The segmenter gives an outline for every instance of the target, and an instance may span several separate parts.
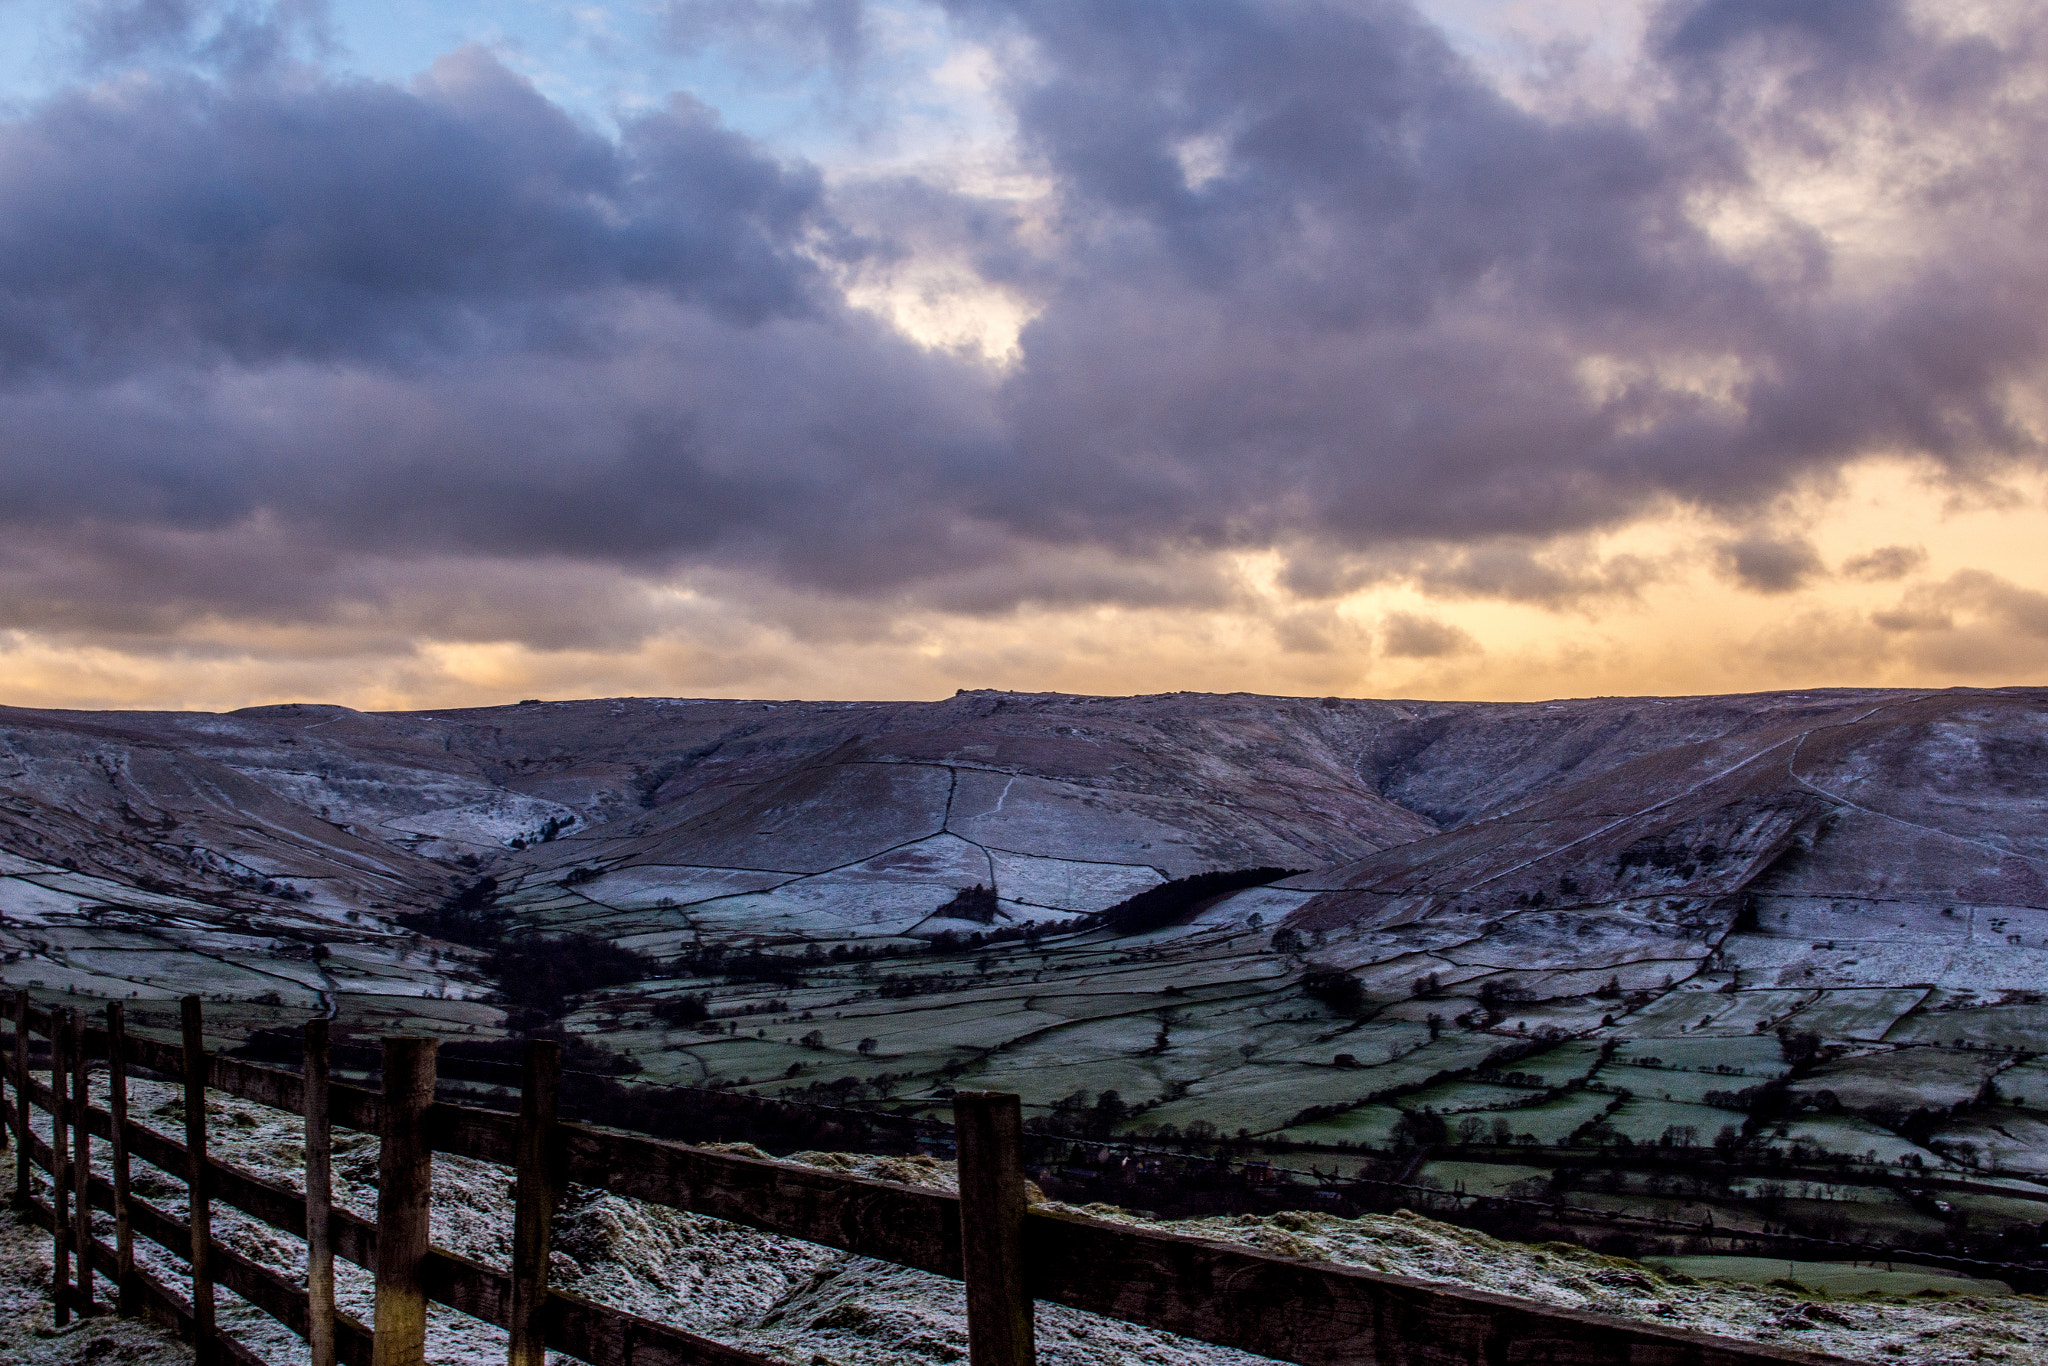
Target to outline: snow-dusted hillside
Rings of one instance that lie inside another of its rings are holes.
[[[1548,1178],[1515,1151],[1563,1149],[1618,1166],[1619,1199],[1683,1204],[1630,1154],[1717,1144],[1762,1161],[1851,1161],[1867,1172],[1983,1179],[2012,1197],[1881,1192],[1852,1212],[1856,1225],[1924,1249],[1966,1224],[2018,1256],[2048,1179],[2048,838],[2048,693],[2013,689],[1467,704],[1192,695],[1116,698],[976,692],[929,704],[613,699],[404,715],[295,704],[222,715],[0,711],[0,982],[157,1004],[198,989],[222,1037],[331,1012],[345,1035],[402,1021],[465,1037],[502,1027],[479,953],[414,935],[394,922],[490,875],[505,932],[592,934],[688,970],[561,1003],[569,1028],[631,1058],[648,1080],[932,1107],[957,1083],[1020,1091],[1035,1115],[1083,1108],[1123,1136],[1212,1126],[1317,1148],[1323,1171],[1357,1169],[1356,1149],[1386,1152],[1416,1110],[1442,1121],[1444,1144],[1416,1178],[1501,1191]],[[1175,924],[1127,934],[1082,919],[1170,877],[1259,864],[1307,872],[1196,907]],[[1717,1220],[1774,1227],[1767,1181],[1712,1194]],[[1818,1200],[1799,1227],[1835,1218]]]

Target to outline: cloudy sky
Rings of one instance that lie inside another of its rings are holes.
[[[971,686],[1504,698],[1817,686],[2048,683],[2048,31],[2033,0],[656,0],[0,1],[0,701],[29,706],[228,706],[300,698],[393,708],[612,694],[929,698]]]

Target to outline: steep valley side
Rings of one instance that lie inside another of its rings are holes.
[[[1239,1135],[1322,1184],[1394,1174],[1417,1188],[1552,1201],[1593,1235],[1651,1245],[1677,1236],[1604,1230],[1601,1210],[1648,1212],[1675,1226],[1822,1234],[2035,1259],[2048,1169],[2048,693],[2006,689],[1478,704],[1176,694],[1132,699],[971,692],[934,704],[619,699],[401,715],[297,704],[222,714],[0,712],[0,981],[75,1003],[120,996],[145,1026],[197,990],[223,1045],[321,1013],[361,1040],[400,1024],[470,1041],[541,1023],[601,1047],[637,1081],[941,1115],[955,1085],[1017,1090],[1043,1125],[1083,1140],[1199,1146]],[[1135,893],[1211,869],[1301,870],[1194,906],[1179,921],[1131,933],[1100,916]],[[589,983],[509,971],[504,947],[531,933],[640,954]],[[422,933],[466,893],[476,934]]]

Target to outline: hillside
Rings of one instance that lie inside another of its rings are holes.
[[[206,991],[223,1038],[323,1011],[359,1035],[399,1022],[488,1038],[506,1025],[498,993],[623,1057],[642,1080],[939,1111],[953,1083],[1016,1089],[1044,1121],[1095,1137],[1239,1133],[1296,1147],[1295,1165],[1342,1177],[1381,1169],[1468,1192],[1543,1191],[1725,1229],[1843,1231],[1897,1245],[2032,1258],[2048,1171],[2048,812],[2047,692],[2010,689],[1473,704],[1181,694],[1125,698],[975,692],[928,704],[619,699],[396,715],[296,704],[219,714],[0,712],[0,979],[42,991],[131,996],[142,1019],[184,990]],[[590,935],[648,956],[640,977],[573,998],[534,999],[544,982],[493,980],[491,946],[529,932]],[[1096,917],[1134,894],[1201,871],[1259,867],[1304,870],[1272,884],[1191,903],[1178,922],[1124,934]],[[417,918],[467,888],[491,931],[463,946],[419,935]],[[1681,1192],[1660,1171],[1674,1149],[1716,1175]],[[1782,1172],[1823,1169],[1833,1193],[1805,1195]],[[1560,1162],[1606,1174],[1559,1185]]]

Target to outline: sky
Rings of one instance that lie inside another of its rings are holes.
[[[1853,686],[1996,686],[2048,680],[2048,31],[2033,0],[637,0],[633,1],[0,0],[0,704],[227,709],[293,699],[404,709],[599,695],[921,698],[981,687],[1097,693],[1187,690],[1495,699]]]

